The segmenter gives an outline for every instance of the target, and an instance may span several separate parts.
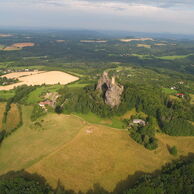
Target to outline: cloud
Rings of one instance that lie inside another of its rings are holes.
[[[72,28],[101,29],[128,30],[133,31],[145,31],[183,33],[194,33],[194,0],[116,0],[0,0],[0,11],[1,15],[0,20],[0,25],[37,26],[49,27]]]
[[[77,2],[79,1],[83,3],[84,1],[90,3],[124,3],[130,5],[145,5],[157,7],[168,8],[189,8],[194,7],[194,0],[77,0],[77,1]],[[29,0],[28,1],[24,0],[0,0],[0,3],[15,3],[13,2],[20,3],[29,4],[34,3],[39,4],[50,5],[61,6],[66,5],[74,1],[75,3],[76,1],[76,0]]]

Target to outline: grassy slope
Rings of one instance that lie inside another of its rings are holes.
[[[89,124],[75,116],[67,116],[63,115],[49,114],[39,120],[42,123],[43,129],[35,129],[29,119],[32,107],[23,107],[23,117],[24,125],[13,133],[13,134],[5,139],[0,148],[0,175],[11,170],[17,170],[25,168],[30,172],[35,172],[45,177],[52,186],[56,186],[59,179],[66,188],[70,189],[86,191],[93,186],[93,184],[98,183],[105,188],[111,191],[119,181],[126,179],[128,175],[134,175],[137,171],[150,172],[160,168],[161,166],[175,158],[168,151],[168,146],[172,146],[176,145],[179,155],[185,155],[194,150],[194,137],[171,137],[159,134],[156,136],[159,140],[159,149],[152,151],[147,150],[142,146],[133,141],[128,135],[128,131],[114,129],[101,125]],[[133,110],[124,116],[128,116],[136,111]],[[134,176],[131,181],[135,180]]]
[[[12,104],[11,106],[11,110],[8,112],[6,124],[6,131],[8,132],[16,128],[20,122],[21,121],[20,114],[19,110],[16,104]]]
[[[102,118],[93,113],[82,114],[80,113],[76,113],[76,115],[91,123],[96,124],[100,124],[115,128],[122,129],[123,127],[123,123],[121,119],[121,118],[115,116],[110,119]]]
[[[0,103],[0,131],[2,127],[2,122],[4,115],[5,107],[5,103]]]
[[[81,129],[80,133],[68,144],[65,144],[39,162],[27,169],[29,172],[38,173],[44,176],[54,188],[57,184],[58,179],[68,189],[87,191],[88,189],[92,188],[93,184],[98,183],[106,189],[110,191],[114,189],[115,185],[120,181],[126,179],[128,175],[133,175],[137,172],[141,171],[146,172],[152,172],[171,160],[175,158],[171,155],[170,155],[167,146],[172,146],[176,145],[180,155],[186,155],[194,150],[194,137],[171,137],[158,134],[157,137],[159,140],[159,148],[154,151],[147,150],[142,146],[133,141],[128,135],[126,131],[122,131],[103,126],[89,124]],[[133,182],[137,177],[134,176],[131,180]]]
[[[22,169],[30,166],[38,161],[42,158],[55,150],[59,146],[63,145],[69,141],[79,132],[80,128],[84,126],[84,123],[80,119],[69,116],[60,115],[52,114],[47,115],[44,119],[44,127],[48,130],[39,130],[31,128],[32,125],[30,120],[30,116],[32,108],[30,107],[23,107],[23,120],[24,124],[21,128],[17,129],[14,133],[6,138],[3,142],[0,149],[0,175],[8,171]]]

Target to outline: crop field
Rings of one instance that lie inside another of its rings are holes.
[[[137,48],[138,47],[151,48],[151,45],[143,44],[137,44]]]
[[[20,112],[17,105],[16,104],[12,104],[11,107],[10,111],[8,113],[6,123],[6,131],[9,132],[16,128],[19,124],[21,121],[21,117]]]
[[[10,37],[14,35],[9,34],[4,34],[0,33],[0,36],[1,38],[6,37]]]
[[[29,85],[39,85],[46,84],[51,85],[61,83],[59,84],[65,85],[72,82],[77,81],[79,78],[63,72],[57,71],[41,72],[37,71],[35,72],[21,72],[13,73],[5,75],[4,76],[8,78],[18,78],[20,82],[18,83],[13,84],[5,86],[1,86],[0,89],[1,90],[9,90],[13,89],[13,88],[24,84]]]
[[[2,128],[2,122],[4,115],[5,107],[5,103],[0,103],[0,131]]]
[[[191,104],[194,104],[194,94],[190,94],[191,100]]]
[[[36,44],[29,42],[25,42],[21,43],[16,43],[9,46],[6,46],[2,48],[0,49],[6,51],[11,51],[20,50],[26,47],[32,47]]]
[[[154,40],[153,38],[132,38],[130,39],[120,39],[121,42],[125,42],[138,41],[149,41],[147,40],[151,41],[155,41]]]

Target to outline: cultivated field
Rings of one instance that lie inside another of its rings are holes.
[[[138,41],[147,41],[148,40],[152,41],[155,39],[151,38],[133,38],[129,39],[120,39],[121,42],[125,42]]]
[[[0,37],[10,37],[14,35],[8,34],[4,34],[0,33]]]
[[[108,41],[106,40],[80,40],[81,43],[106,43]]]
[[[137,48],[138,47],[151,48],[151,45],[143,44],[137,44]]]
[[[25,42],[21,43],[16,43],[9,46],[7,46],[3,48],[1,48],[1,50],[8,51],[20,50],[26,47],[32,47],[36,44],[34,43],[28,42]]]
[[[72,82],[77,81],[79,78],[63,72],[58,71],[54,71],[46,72],[37,71],[35,72],[20,72],[12,73],[5,75],[4,76],[8,78],[17,78],[21,82],[5,86],[1,86],[0,89],[1,90],[9,90],[13,89],[13,88],[24,84],[29,85],[40,85],[44,84],[51,85],[61,83],[59,84],[65,85]]]

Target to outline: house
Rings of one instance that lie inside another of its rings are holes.
[[[146,125],[146,122],[144,120],[140,119],[133,119],[132,123],[133,121],[133,124],[136,124],[144,126]]]
[[[186,95],[182,93],[177,93],[176,96],[182,98]]]
[[[44,108],[46,105],[51,106],[52,106],[52,101],[48,100],[42,102],[41,103],[40,101],[39,106]]]
[[[173,86],[172,85],[171,90],[175,90],[176,88],[177,87]]]

